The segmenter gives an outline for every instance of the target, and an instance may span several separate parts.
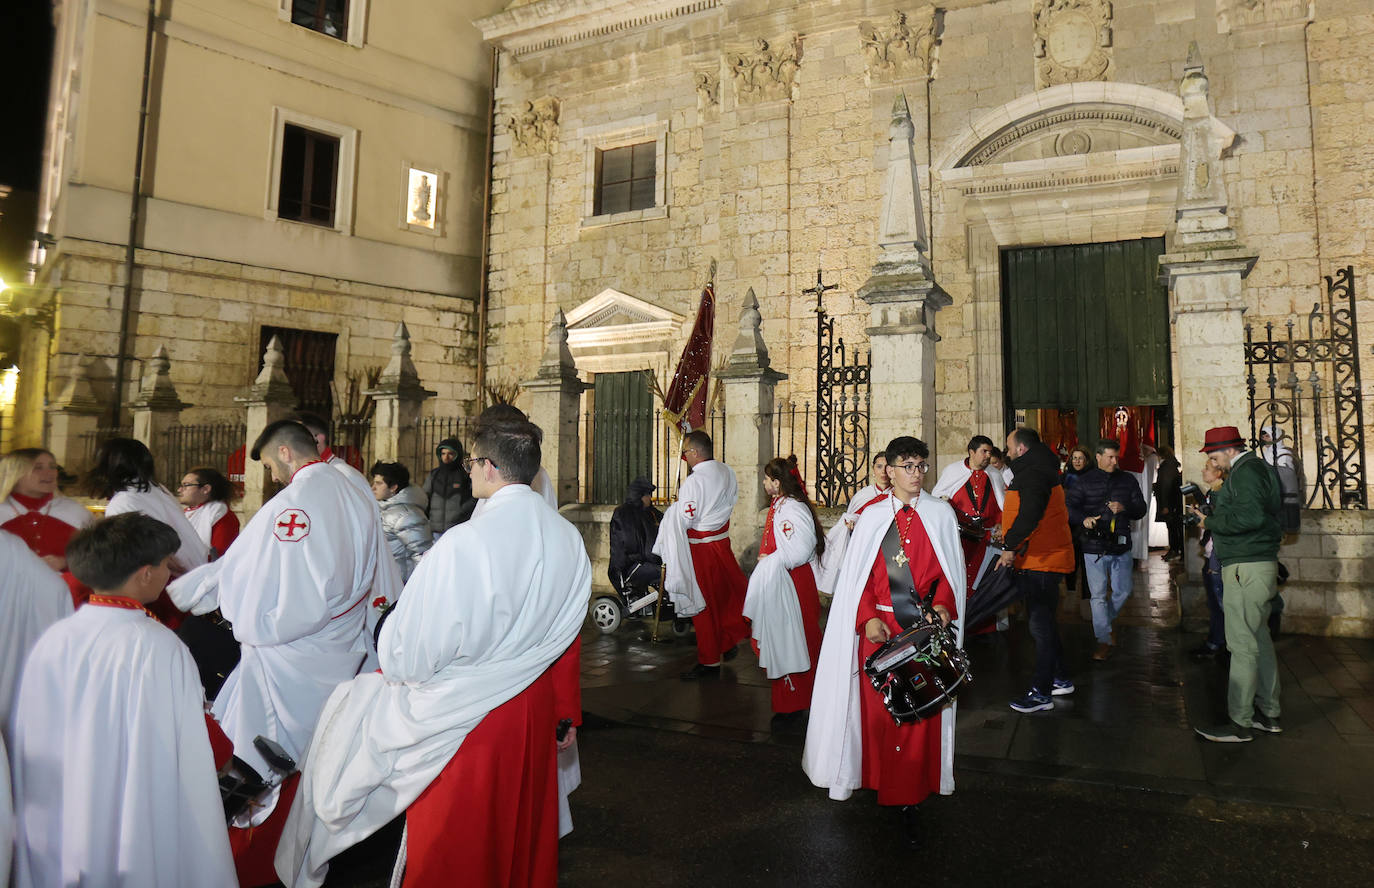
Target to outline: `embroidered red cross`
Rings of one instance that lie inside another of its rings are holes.
[[[781,529],[785,537],[790,538],[794,530],[793,525],[788,521],[784,521],[781,525]]]
[[[292,508],[284,510],[276,518],[274,533],[277,539],[287,542],[295,542],[305,538],[309,533],[309,517],[304,511]]]
[[[694,504],[689,501],[684,507],[684,512],[689,518],[694,516],[696,512],[696,508]]]

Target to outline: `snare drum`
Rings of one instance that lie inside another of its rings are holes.
[[[920,721],[935,715],[955,698],[961,686],[972,679],[967,654],[956,646],[953,633],[938,622],[918,624],[892,638],[866,659],[864,670],[895,722],[900,725]]]

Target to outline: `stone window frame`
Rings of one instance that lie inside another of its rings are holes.
[[[304,26],[296,25],[292,22],[292,14],[293,0],[277,0],[277,11],[278,19],[293,27],[331,41],[360,48],[365,44],[367,16],[370,0],[349,0],[345,38],[341,39]]]
[[[399,187],[401,198],[398,208],[397,227],[402,230],[437,238],[444,238],[446,230],[446,205],[448,197],[448,185],[450,173],[439,165],[404,159],[399,164]],[[409,173],[412,169],[433,175],[435,179],[435,224],[433,228],[408,223]]]
[[[667,217],[668,213],[667,162],[667,144],[668,122],[652,115],[581,129],[578,134],[582,141],[584,158],[584,193],[582,218],[579,227],[582,230]],[[619,213],[595,215],[597,165],[597,153],[601,151],[648,142],[655,142],[655,204],[651,207]]]
[[[289,124],[333,136],[339,139],[339,155],[335,186],[336,203],[333,230],[344,235],[352,234],[354,212],[358,129],[279,106],[274,106],[270,154],[270,164],[264,218],[288,224],[302,225],[329,230],[327,226],[281,218],[278,213],[284,129]]]

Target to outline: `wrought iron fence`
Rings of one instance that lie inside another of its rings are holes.
[[[375,461],[375,456],[372,429],[373,421],[371,416],[360,418],[339,418],[334,421],[331,449],[334,454],[366,474]]]
[[[415,483],[420,484],[427,473],[437,465],[436,449],[442,440],[455,437],[461,444],[465,454],[470,451],[476,424],[475,417],[459,416],[431,416],[422,418],[417,422],[412,440],[414,444],[412,452],[401,454],[401,460],[409,470]]]
[[[245,445],[245,424],[228,422],[173,426],[163,432],[155,455],[161,481],[169,488],[174,488],[190,469],[205,466],[216,468],[228,476],[242,470],[231,471],[230,460],[232,455]]]
[[[1277,463],[1284,448],[1291,448],[1298,474],[1308,486],[1302,503],[1309,509],[1368,509],[1367,468],[1365,464],[1365,432],[1358,351],[1355,289],[1353,267],[1348,266],[1325,278],[1325,304],[1318,300],[1306,317],[1306,336],[1295,338],[1296,319],[1290,318],[1277,338],[1274,322],[1265,323],[1263,338],[1257,338],[1253,326],[1247,324],[1245,348],[1251,443]],[[1278,429],[1271,442],[1263,442],[1260,437],[1266,428]]]
[[[686,470],[680,459],[681,432],[666,423],[659,408],[635,410],[607,410],[583,413],[580,430],[579,501],[586,503],[619,503],[623,498],[629,481],[646,474],[656,485],[655,502],[672,502]],[[727,437],[726,415],[723,409],[708,412],[704,429],[711,437],[717,457],[724,457]]]
[[[85,433],[80,436],[81,446],[81,463],[77,466],[62,466],[63,471],[72,474],[81,474],[90,469],[94,464],[97,453],[101,445],[107,440],[117,437],[132,437],[132,425],[124,425],[117,427],[101,427],[91,432]]]
[[[834,320],[827,315],[823,305],[824,293],[836,285],[823,285],[819,269],[816,286],[802,292],[816,296],[817,331],[816,448],[816,470],[813,497],[816,504],[830,507],[845,505],[867,480],[868,468],[871,355],[865,352],[847,356],[844,338],[835,336]]]

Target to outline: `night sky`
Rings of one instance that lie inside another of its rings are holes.
[[[52,37],[51,0],[1,0],[0,5],[0,97],[0,183],[12,187],[16,193],[0,207],[0,275],[11,281],[19,277],[33,226],[34,199],[17,192],[35,192],[38,185],[47,97]]]

